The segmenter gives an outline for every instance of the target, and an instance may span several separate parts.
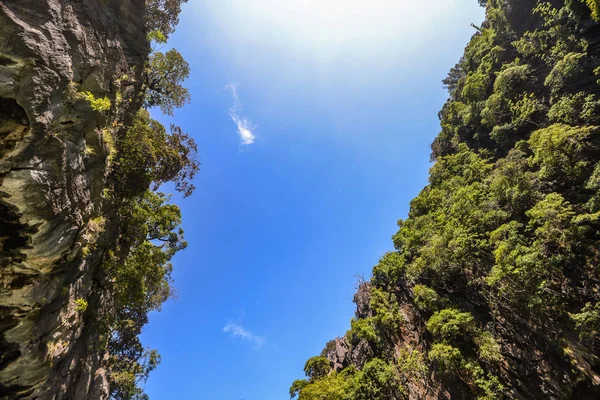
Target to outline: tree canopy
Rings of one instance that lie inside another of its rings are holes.
[[[188,77],[190,70],[189,65],[175,48],[164,53],[160,52],[155,52],[150,56],[147,77],[146,107],[151,107],[158,106],[162,112],[169,115],[173,115],[174,109],[182,107],[190,101],[190,96],[188,90],[180,84]]]

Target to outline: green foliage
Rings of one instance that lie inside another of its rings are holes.
[[[380,359],[375,358],[366,363],[357,378],[354,393],[352,400],[381,400],[397,398],[404,394],[404,390],[400,383],[395,367]]]
[[[85,232],[82,236],[84,240],[91,244],[94,244],[98,238],[105,228],[106,220],[104,217],[101,216],[96,218],[90,219],[87,225]]]
[[[84,312],[86,311],[88,307],[88,303],[85,299],[81,298],[77,298],[75,301],[75,307],[76,311],[80,312]]]
[[[471,73],[466,77],[466,79],[461,94],[463,98],[469,101],[478,101],[482,100],[485,96],[489,85],[489,79],[488,75],[480,72]]]
[[[106,186],[102,191],[102,204],[97,205],[97,210],[115,210],[110,215],[110,229],[102,237],[108,217],[100,216],[90,220],[82,233],[82,239],[87,242],[82,250],[82,255],[98,257],[103,257],[103,274],[97,274],[99,290],[109,306],[87,311],[95,313],[98,324],[93,328],[101,334],[101,344],[109,355],[107,363],[111,400],[147,400],[143,387],[148,375],[160,363],[160,356],[155,350],[145,349],[140,342],[139,336],[150,312],[160,310],[161,306],[172,294],[172,257],[188,245],[183,238],[180,209],[169,202],[171,197],[157,191],[162,184],[172,182],[177,190],[188,196],[194,191],[192,181],[199,168],[195,142],[176,125],[171,125],[169,132],[158,122],[150,118],[148,111],[140,109],[126,128],[120,119],[106,121],[106,125],[97,127],[100,144],[96,149],[102,149],[111,172]],[[174,108],[184,106],[189,100],[189,93],[181,84],[189,74],[189,65],[175,49],[165,53],[155,52],[149,55],[143,74],[145,81],[140,93],[133,95],[126,104],[128,110],[120,110],[125,105],[123,88],[136,82],[125,73],[115,82],[114,105],[108,97],[97,98],[90,92],[77,94],[76,85],[71,82],[69,89],[73,99],[85,98],[93,110],[106,114],[113,108],[119,118],[132,116],[130,108],[139,103],[142,96],[145,100],[144,107],[158,107],[164,112],[172,115]],[[177,23],[182,4],[188,0],[147,0],[145,4],[147,41],[156,44],[165,43]],[[77,299],[74,307],[82,313],[88,307],[85,299]],[[83,151],[88,157],[95,156],[94,148]]]
[[[162,44],[166,43],[167,39],[165,35],[159,30],[156,30],[149,32],[147,36],[147,40],[150,42],[155,42],[161,44]]]
[[[592,18],[597,21],[600,21],[600,0],[586,0],[586,2],[589,8],[592,12]]]
[[[102,142],[106,150],[107,154],[107,163],[110,165],[113,161],[117,151],[116,148],[116,142],[112,132],[106,128],[100,132]]]
[[[568,86],[573,84],[583,71],[583,63],[587,55],[580,53],[570,53],[565,55],[562,60],[558,61],[550,73],[546,78],[545,85],[550,88],[552,96],[555,96],[562,91]]]
[[[552,105],[548,113],[548,117],[552,122],[561,123],[572,125],[576,125],[581,122],[580,116],[585,100],[586,94],[582,92],[574,94],[568,94],[562,97]]]
[[[306,363],[304,367],[304,371],[310,382],[323,378],[331,371],[330,362],[327,358],[320,356],[316,356],[309,359]]]
[[[145,13],[146,27],[148,32],[161,32],[166,39],[169,35],[174,32],[175,27],[178,23],[182,3],[187,3],[187,0],[146,0]]]
[[[151,55],[149,61],[149,66],[146,75],[146,84],[147,88],[145,105],[148,107],[159,107],[163,113],[167,114],[172,116],[175,108],[181,108],[190,101],[189,91],[180,84],[189,76],[190,70],[189,65],[177,50],[172,49],[164,53],[160,52],[156,52]]]
[[[441,371],[445,372],[449,372],[458,370],[463,362],[463,357],[459,349],[450,345],[441,343],[435,343],[431,348],[428,354],[429,360],[437,364]]]
[[[131,197],[141,194],[150,186],[156,189],[166,182],[174,182],[177,190],[188,196],[193,192],[194,186],[191,181],[199,170],[199,163],[196,158],[197,148],[194,140],[175,125],[171,125],[171,132],[167,133],[163,125],[151,118],[147,110],[140,110],[126,134],[118,143],[118,159],[113,173],[117,190],[125,196]]]
[[[147,400],[148,396],[144,394],[143,390],[140,386],[144,384],[150,374],[161,362],[160,356],[155,350],[138,350],[141,354],[135,363],[129,363],[123,358],[111,357],[110,366],[111,371],[110,375],[111,385],[111,399],[143,400]]]
[[[585,208],[591,212],[600,212],[600,163],[596,163],[593,171],[584,188],[588,190],[592,193],[592,195],[587,203],[586,202]]]
[[[433,311],[437,310],[438,306],[440,302],[439,296],[435,290],[426,286],[427,285],[418,284],[413,287],[414,302],[421,309]]]
[[[85,99],[89,102],[93,110],[101,112],[109,111],[111,107],[111,103],[108,97],[97,98],[89,91],[82,94]]]
[[[512,124],[518,125],[531,124],[537,125],[536,120],[536,115],[538,115],[545,110],[544,106],[540,103],[533,93],[525,94],[516,101],[509,101],[509,106],[512,117]]]
[[[498,74],[494,83],[494,93],[506,97],[512,98],[518,94],[521,93],[524,86],[531,82],[532,78],[531,67],[528,65],[520,65],[508,65]]]
[[[597,302],[593,304],[589,302],[578,312],[569,315],[575,324],[577,330],[582,338],[600,338],[600,303]]]
[[[410,350],[406,348],[401,348],[398,353],[397,364],[398,371],[401,376],[408,380],[413,380],[417,382],[425,377],[428,371],[428,367],[425,363],[424,357],[422,353],[416,349]]]
[[[468,363],[463,367],[469,374],[472,381],[478,392],[477,399],[480,400],[499,400],[504,398],[503,393],[504,386],[500,382],[497,376],[490,373],[486,373],[478,364]]]
[[[501,352],[501,347],[492,334],[486,331],[481,331],[475,339],[475,343],[476,343],[478,347],[479,359],[488,362],[493,363],[501,361],[502,357]]]
[[[326,344],[320,355],[322,357],[327,357],[328,353],[336,350],[336,342],[335,340],[331,340],[326,343]]]
[[[461,312],[452,308],[448,308],[434,313],[427,322],[427,329],[438,339],[450,341],[455,341],[464,336],[472,333],[475,329],[474,317],[469,312]]]
[[[402,320],[397,304],[395,296],[377,288],[371,287],[371,296],[370,307],[374,314],[372,320],[377,329],[380,334],[384,334],[384,332],[391,336],[396,335],[399,330]]]
[[[590,8],[586,5],[587,0],[565,0],[565,4],[567,8],[581,18],[585,18],[590,17],[591,12]]]
[[[107,274],[112,278],[112,288],[115,308],[114,314],[107,316],[109,331],[108,348],[111,356],[110,360],[114,383],[111,388],[116,399],[134,399],[141,392],[137,384],[147,379],[148,374],[158,365],[159,357],[156,352],[146,350],[141,346],[138,335],[148,320],[148,313],[153,310],[159,310],[161,306],[172,294],[171,283],[172,266],[169,260],[180,250],[188,245],[183,239],[183,232],[178,226],[182,222],[178,206],[168,204],[168,196],[148,190],[141,196],[125,200],[120,209],[120,222],[119,243],[114,255],[108,259],[105,265]]]
[[[380,259],[378,264],[373,269],[372,283],[377,287],[385,287],[395,280],[402,273],[404,265],[404,261],[401,255],[396,252],[388,252]]]
[[[308,381],[303,379],[304,380],[295,380],[292,384],[289,390],[290,398],[291,399],[298,397],[303,388],[308,385]]]
[[[526,228],[514,221],[500,227],[490,235],[496,246],[495,255],[496,263],[487,279],[488,283],[498,287],[505,299],[520,304],[556,313],[562,309],[562,300],[558,289],[564,280],[563,265],[574,261],[577,253],[577,244],[582,240],[585,228],[574,223],[575,214],[572,207],[560,194],[550,193],[525,213],[529,220]]]
[[[351,328],[346,335],[349,339],[352,344],[357,343],[361,340],[365,340],[371,343],[375,343],[378,341],[378,337],[373,325],[373,318],[365,318],[363,319],[351,319]]]
[[[591,136],[596,134],[598,128],[592,127],[573,127],[561,124],[555,124],[548,127],[533,132],[529,142],[534,155],[533,161],[540,165],[540,172],[542,177],[549,178],[557,178],[578,179],[589,163],[584,152],[589,151],[591,145],[588,140]]]
[[[347,400],[351,398],[355,381],[351,375],[343,372],[338,374],[334,372],[322,379],[318,380],[303,387],[299,393],[298,400]]]
[[[600,100],[596,100],[595,94],[590,94],[583,92],[579,92],[575,94],[566,94],[555,102],[550,109],[548,113],[548,118],[553,122],[562,123],[572,125],[596,125],[600,120]]]
[[[465,75],[462,64],[465,60],[461,60],[461,62],[457,63],[449,72],[447,77],[442,81],[451,96],[454,94],[461,83],[465,79]]]

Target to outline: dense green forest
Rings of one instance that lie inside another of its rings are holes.
[[[293,382],[289,394],[301,400],[363,400],[417,398],[499,399],[504,398],[600,398],[600,105],[600,2],[596,0],[479,0],[486,9],[486,20],[477,27],[463,55],[444,81],[450,96],[440,113],[441,131],[432,144],[432,162],[428,184],[412,202],[407,219],[398,221],[399,230],[393,237],[395,251],[385,254],[375,266],[369,281],[361,281],[354,299],[358,309],[345,335],[328,343],[321,354],[307,360],[304,370],[307,378]]]

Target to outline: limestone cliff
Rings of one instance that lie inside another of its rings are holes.
[[[101,250],[94,250],[83,260],[81,250],[91,238],[99,242],[115,234],[110,219],[101,235],[92,221],[102,215],[110,215],[110,199],[103,196],[111,143],[103,126],[117,132],[140,106],[141,75],[148,52],[143,16],[145,0],[102,1],[98,0],[0,0],[0,399],[101,399],[109,397],[104,367],[106,357],[97,347],[96,311],[108,305],[103,300],[101,258]],[[111,99],[112,109],[102,112],[94,111],[81,92]],[[78,306],[77,299],[87,298],[88,308]]]

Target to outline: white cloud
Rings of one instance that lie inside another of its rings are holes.
[[[247,330],[244,327],[237,323],[229,323],[223,328],[223,332],[231,334],[234,338],[238,338],[244,341],[251,343],[258,348],[262,347],[265,343],[265,338],[258,336]]]
[[[234,103],[230,109],[229,114],[231,118],[237,126],[237,131],[243,145],[249,145],[254,143],[256,138],[253,132],[255,128],[249,120],[245,118],[240,115],[241,107],[241,103],[238,96],[237,91],[237,86],[232,84],[226,85],[226,89],[230,89]]]

